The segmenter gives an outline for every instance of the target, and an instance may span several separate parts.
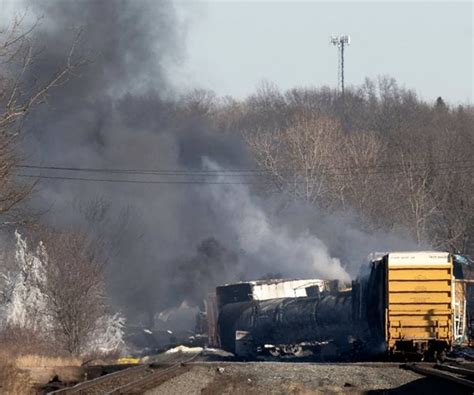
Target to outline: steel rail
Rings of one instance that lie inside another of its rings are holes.
[[[131,382],[121,386],[111,391],[106,393],[106,395],[124,395],[139,394],[143,391],[159,385],[166,381],[183,373],[192,367],[180,364],[178,365],[174,365],[170,367],[150,374],[140,379]]]
[[[109,381],[119,377],[124,377],[129,375],[133,375],[149,368],[149,365],[140,365],[121,370],[98,377],[94,379],[88,380],[84,382],[79,383],[72,387],[68,387],[57,390],[47,393],[47,395],[66,395],[78,393],[82,391],[85,391],[96,386],[101,385]]]
[[[202,353],[199,353],[183,361],[178,362],[164,369],[158,371],[139,379],[119,387],[107,393],[107,395],[129,395],[142,393],[142,391],[157,386],[162,383],[187,371],[192,367],[188,364],[197,358]]]
[[[470,377],[474,377],[474,370],[465,368],[465,367],[454,366],[445,364],[436,364],[434,368],[462,375],[463,376]]]
[[[404,367],[413,371],[420,374],[427,376],[434,376],[451,381],[464,386],[474,389],[474,382],[465,378],[457,376],[457,375],[444,372],[438,369],[422,366],[417,365],[419,364],[405,364]]]
[[[151,372],[144,376],[134,380],[133,376],[139,374],[143,371],[155,369],[160,365],[151,363],[128,368],[77,384],[73,387],[69,387],[49,392],[48,395],[65,395],[87,393],[96,388],[107,384],[115,379],[121,379],[130,376],[131,381],[119,384],[111,390],[103,393],[108,394],[134,394],[157,385],[190,369],[191,365],[186,365],[197,358],[202,353],[198,353],[187,359],[176,362],[165,368],[161,368],[155,372]]]

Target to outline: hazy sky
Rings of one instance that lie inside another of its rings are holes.
[[[473,103],[474,81],[473,71],[474,61],[473,34],[474,12],[473,1],[387,1],[383,0],[363,2],[353,1],[230,1],[166,0],[174,3],[185,30],[186,52],[181,64],[170,68],[169,75],[182,89],[197,87],[215,90],[220,95],[244,96],[252,92],[264,80],[275,83],[283,89],[299,86],[337,86],[337,49],[329,44],[330,35],[351,34],[352,41],[346,52],[346,85],[361,84],[366,77],[375,78],[381,75],[395,76],[400,85],[413,89],[426,100],[434,100],[439,96],[452,103]],[[11,19],[11,10],[24,9],[24,3],[32,0],[0,0],[4,12],[0,19]]]
[[[273,82],[283,88],[306,85],[337,85],[337,49],[329,44],[329,37],[334,34],[351,34],[352,41],[346,52],[346,85],[362,83],[365,77],[375,78],[380,75],[394,76],[402,86],[413,89],[425,99],[433,100],[440,96],[453,103],[473,102],[473,6],[471,1],[392,2],[380,1],[376,2],[266,1],[175,1],[180,17],[188,22],[187,53],[181,71],[174,75],[183,85],[194,85],[215,90],[220,95],[243,96],[251,92],[263,80]]]

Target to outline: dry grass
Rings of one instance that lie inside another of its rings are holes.
[[[80,366],[82,362],[82,358],[75,358],[68,356],[65,352],[61,353],[57,352],[57,346],[51,339],[47,339],[39,333],[31,330],[15,327],[7,327],[0,332],[0,357],[8,361],[12,364],[21,369],[26,368],[42,368],[72,366]]]
[[[48,377],[59,372],[67,377],[76,374],[77,368],[82,366],[86,360],[88,364],[99,361],[105,362],[102,358],[111,358],[115,359],[116,355],[88,355],[87,357],[79,358],[68,356],[64,351],[62,355],[54,343],[46,339],[37,333],[20,328],[11,328],[0,330],[0,395],[20,395],[37,393],[33,387],[42,384],[46,384]]]
[[[16,395],[31,394],[35,393],[32,387],[33,383],[29,373],[33,370],[45,368],[46,369],[76,366],[80,366],[83,360],[78,358],[58,357],[52,357],[32,354],[28,355],[15,355],[2,350],[0,353],[0,395],[9,394]]]
[[[0,395],[7,394],[19,395],[36,393],[32,388],[34,379],[31,375],[31,369],[44,368],[51,368],[67,366],[81,366],[82,360],[75,358],[48,356],[52,351],[51,345],[49,344],[36,333],[20,328],[6,328],[0,332]]]
[[[16,357],[15,361],[15,365],[19,368],[49,368],[54,367],[77,366],[81,366],[83,362],[81,358],[65,357],[54,357],[39,355],[29,354],[31,355],[23,355]]]
[[[31,392],[31,385],[28,374],[20,369],[13,363],[4,355],[0,355],[0,394],[11,394],[15,395],[30,394]]]

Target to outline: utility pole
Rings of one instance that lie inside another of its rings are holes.
[[[338,91],[340,88],[342,96],[344,96],[344,51],[345,45],[350,45],[350,35],[341,35],[339,36],[331,36],[330,43],[338,47]]]

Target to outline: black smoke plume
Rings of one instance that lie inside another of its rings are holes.
[[[67,83],[50,93],[47,104],[34,113],[27,122],[24,148],[29,163],[84,168],[159,169],[184,169],[200,167],[204,155],[228,167],[248,167],[249,157],[239,137],[217,133],[200,114],[184,111],[172,83],[173,69],[185,56],[184,35],[185,27],[179,24],[172,3],[168,1],[101,1],[93,0],[77,1],[47,0],[32,3],[29,11],[42,18],[41,23],[34,33],[34,41],[40,49],[39,56],[30,77],[32,81],[47,79],[51,72],[63,67],[70,46],[81,32],[75,55],[84,58],[87,62]],[[56,226],[88,225],[98,236],[108,239],[113,253],[109,281],[114,300],[119,307],[133,313],[156,308],[165,308],[190,297],[195,304],[202,294],[191,287],[202,286],[190,272],[212,273],[224,270],[222,257],[212,260],[212,253],[221,254],[217,242],[210,239],[217,232],[215,216],[199,190],[203,186],[163,184],[156,185],[42,180],[33,204],[41,208],[50,208],[44,220]],[[194,255],[196,246],[200,246],[197,257],[185,264],[180,261]],[[112,174],[101,174],[95,178],[117,178]],[[131,175],[126,178],[140,180],[151,178]],[[78,175],[70,172],[55,172],[61,176]],[[160,177],[166,182],[170,177]]]
[[[32,114],[26,122],[23,149],[28,163],[76,168],[125,169],[166,169],[174,171],[234,169],[252,168],[253,162],[239,134],[217,130],[202,113],[185,104],[173,85],[174,70],[185,60],[185,26],[180,25],[171,1],[137,0],[100,1],[96,0],[44,0],[33,2],[29,10],[43,19],[34,33],[34,41],[40,49],[37,62],[29,77],[33,81],[47,79],[50,74],[63,66],[71,44],[81,31],[75,54],[88,61],[67,83],[50,93],[47,103]],[[307,208],[287,212],[287,218],[274,216],[278,202],[255,196],[247,186],[182,183],[140,184],[42,179],[32,204],[37,208],[48,210],[42,220],[57,227],[84,226],[96,237],[106,241],[111,257],[108,280],[113,302],[132,319],[145,315],[152,321],[154,314],[186,301],[191,305],[199,305],[207,292],[223,282],[258,278],[269,272],[288,277],[336,277],[348,279],[344,259],[359,260],[366,252],[353,244],[364,239],[360,232],[351,232],[344,222],[320,217]],[[54,175],[115,180],[125,176],[112,173],[100,174],[57,170]],[[175,182],[181,175],[144,176],[130,173],[127,180]],[[200,177],[186,175],[186,181],[200,181]],[[227,181],[218,177],[212,181]]]

